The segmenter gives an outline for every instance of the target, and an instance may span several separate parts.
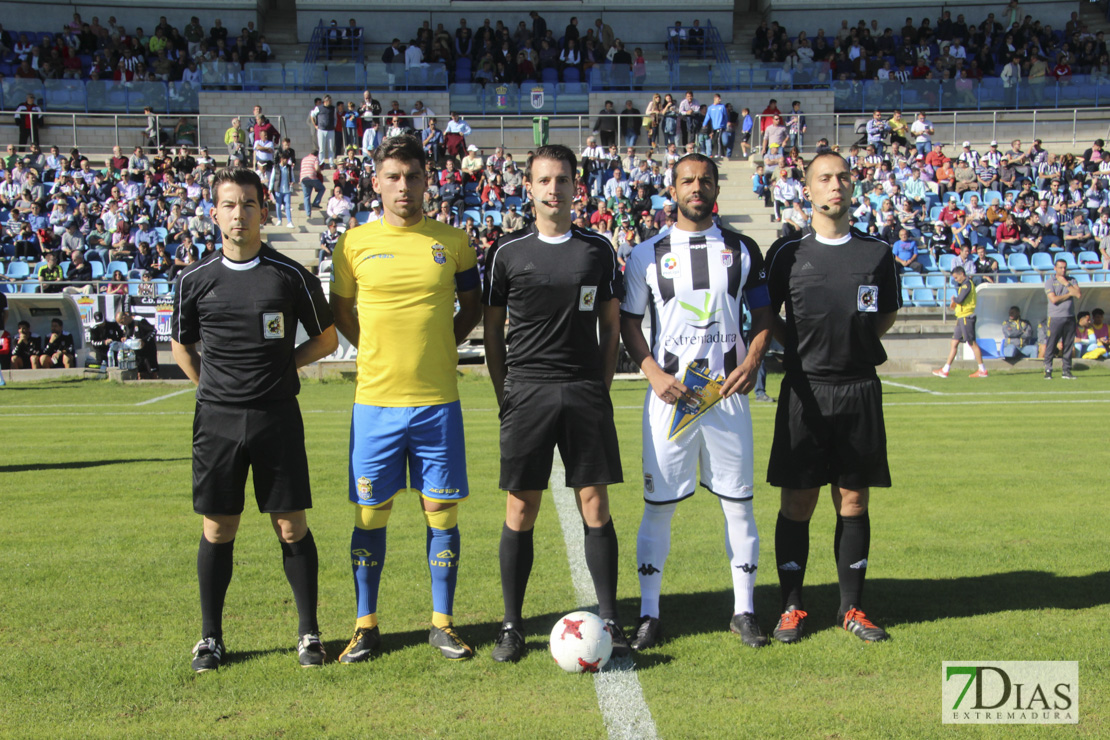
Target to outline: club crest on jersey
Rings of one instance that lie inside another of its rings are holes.
[[[858,289],[857,310],[863,312],[878,312],[878,286],[872,285],[860,285]]]
[[[661,258],[660,265],[661,276],[666,279],[675,279],[679,274],[680,270],[677,258],[671,253],[667,253]]]
[[[733,264],[733,251],[725,249],[721,254],[722,263],[725,268],[730,268]]]
[[[580,300],[578,308],[579,311],[589,311],[593,310],[596,299],[597,290],[597,286],[582,286],[580,289]]]
[[[372,497],[372,484],[369,478],[362,476],[356,482],[356,489],[359,499],[364,500],[370,500]]]
[[[431,248],[434,262],[441,265],[446,264],[446,259],[445,248],[442,244],[434,243]]]
[[[280,312],[275,313],[262,313],[263,333],[264,339],[283,339],[285,335],[284,315]]]

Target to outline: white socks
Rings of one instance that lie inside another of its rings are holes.
[[[759,552],[759,539],[753,513],[752,500],[740,501],[727,500],[722,498],[720,502],[725,518],[726,552],[730,561],[734,591],[734,614],[749,612],[754,613],[754,600],[753,596]]]
[[[677,507],[677,503],[658,505],[646,503],[637,538],[637,559],[641,597],[641,606],[640,615],[658,618],[663,569],[670,550],[671,530],[671,520]]]

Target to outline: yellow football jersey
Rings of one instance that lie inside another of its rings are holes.
[[[476,254],[464,232],[428,218],[410,228],[393,227],[382,219],[348,230],[339,240],[333,255],[331,291],[340,296],[356,299],[360,333],[357,361],[356,403],[388,407],[411,407],[449,403],[459,399],[455,372],[458,359],[453,327],[457,274],[476,268]]]

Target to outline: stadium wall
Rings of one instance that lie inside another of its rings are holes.
[[[486,2],[451,2],[447,0],[378,0],[371,11],[363,0],[297,0],[298,39],[303,42],[310,40],[313,30],[322,19],[326,25],[334,18],[343,27],[351,17],[365,29],[365,38],[369,44],[383,46],[396,37],[407,43],[424,21],[428,20],[433,30],[441,23],[453,33],[462,17],[472,29],[481,26],[484,18],[490,18],[493,25],[500,19],[512,31],[521,20],[531,26],[529,11],[537,10],[558,39],[573,16],[578,16],[581,33],[592,27],[596,18],[601,17],[627,45],[637,43],[666,42],[666,28],[678,20],[688,27],[696,17],[704,25],[710,20],[726,43],[732,40],[734,2],[715,0],[699,3],[692,12],[670,0],[607,0],[603,2],[540,2],[518,3]]]
[[[928,5],[925,13],[922,4],[913,0],[850,0],[832,5],[812,0],[761,0],[761,12],[767,19],[778,21],[792,36],[805,29],[811,36],[822,27],[829,36],[834,36],[845,18],[852,27],[861,19],[868,23],[873,19],[878,20],[880,28],[891,27],[897,32],[904,25],[906,17],[913,17],[916,26],[924,16],[935,22],[943,10],[950,10],[954,19],[962,13],[969,23],[980,23],[991,13],[1005,25],[1003,18],[1007,3],[996,0],[970,0],[966,2]],[[1021,12],[1062,31],[1072,12],[1077,12],[1080,7],[1078,0],[1041,0],[1021,3]]]
[[[147,34],[151,33],[163,14],[172,25],[182,29],[188,25],[192,16],[196,15],[205,29],[211,28],[217,16],[229,31],[229,36],[236,37],[249,20],[258,24],[258,0],[191,0],[188,4],[160,6],[147,0],[109,0],[99,3],[29,0],[1,0],[0,14],[6,30],[13,32],[28,30],[58,32],[63,25],[71,22],[75,13],[80,13],[83,21],[90,22],[94,16],[99,18],[102,25],[107,25],[108,18],[113,16],[129,31],[141,26]]]

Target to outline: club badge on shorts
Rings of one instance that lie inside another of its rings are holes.
[[[446,259],[445,248],[442,244],[434,243],[431,248],[434,262],[441,265],[446,264]]]
[[[369,478],[363,476],[356,480],[356,486],[357,494],[360,500],[369,501],[372,497],[372,484]]]
[[[857,306],[857,310],[863,312],[878,312],[878,286],[872,285],[860,285],[858,289]]]
[[[582,286],[580,289],[580,299],[578,307],[578,311],[592,311],[596,302],[597,286]]]
[[[263,335],[263,339],[283,339],[285,336],[285,330],[284,315],[280,312],[274,313],[262,313]]]

